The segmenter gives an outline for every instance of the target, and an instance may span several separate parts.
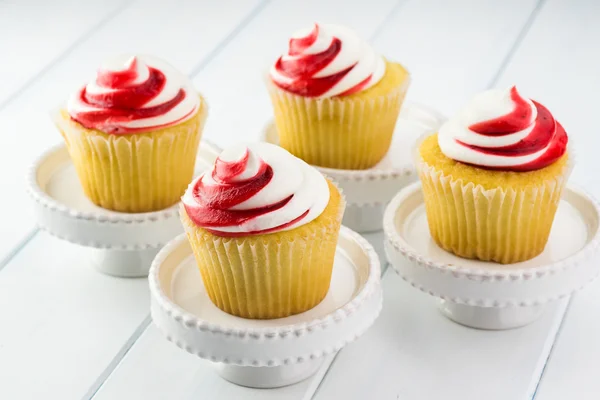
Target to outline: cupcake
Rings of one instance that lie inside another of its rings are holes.
[[[178,202],[193,175],[196,154],[207,113],[207,104],[194,88],[190,80],[164,61],[148,56],[127,56],[113,59],[100,68],[95,79],[72,95],[67,104],[56,116],[56,123],[64,139],[86,196],[95,204],[106,209],[128,213],[149,212],[164,209]]]
[[[387,60],[379,55],[353,31],[341,26],[326,24],[316,24],[311,28],[297,33],[290,39],[288,52],[280,57],[271,69],[267,84],[274,109],[275,119],[281,146],[310,164],[323,167],[342,169],[367,169],[378,163],[386,154],[390,146],[398,114],[409,84],[409,75],[402,65]]]
[[[508,264],[528,260],[540,254],[545,248],[562,192],[572,168],[573,158],[567,148],[568,137],[564,129],[544,106],[535,101],[523,98],[513,86],[506,90],[491,90],[478,95],[459,113],[440,128],[439,133],[425,138],[419,146],[416,156],[422,185],[429,227],[433,239],[440,247],[461,257]]]
[[[329,288],[340,226],[345,203],[338,189],[315,169],[281,148],[267,143],[257,143],[229,148],[218,157],[213,168],[197,178],[191,183],[182,199],[181,217],[208,295],[216,306],[227,313],[246,318],[259,319],[279,318],[303,312],[316,306],[325,296]]]

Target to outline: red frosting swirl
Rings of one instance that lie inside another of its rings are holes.
[[[295,94],[307,97],[321,97],[346,96],[363,90],[376,83],[383,75],[385,68],[383,60],[378,56],[361,40],[351,30],[333,25],[315,25],[308,33],[290,39],[288,53],[280,57],[271,70],[271,77],[274,83],[283,89]]]
[[[183,198],[183,204],[189,218],[197,225],[218,236],[235,237],[256,234],[264,234],[288,229],[314,219],[323,209],[329,197],[311,195],[310,191],[299,192],[298,188],[308,183],[317,186],[327,185],[323,177],[317,172],[311,171],[307,165],[303,163],[302,170],[294,170],[294,164],[287,166],[291,170],[287,175],[283,169],[285,160],[279,160],[280,153],[286,151],[278,148],[274,150],[267,144],[257,144],[259,151],[265,148],[264,152],[273,159],[277,157],[276,164],[279,174],[274,171],[273,166],[247,148],[230,150],[227,155],[218,157],[213,169],[200,177],[191,184]]]
[[[562,125],[556,121],[548,109],[536,101],[523,99],[516,88],[512,87],[509,94],[513,107],[511,111],[500,116],[469,124],[466,130],[460,127],[465,121],[460,118],[452,120],[440,129],[439,142],[443,152],[449,157],[459,161],[490,169],[516,171],[529,171],[543,168],[557,161],[566,151],[568,137]],[[488,91],[479,99],[481,104],[474,104],[472,108],[467,107],[467,115],[473,115],[478,108],[487,110],[494,109],[494,101],[503,99],[502,91]]]
[[[69,102],[68,109],[72,118],[88,129],[97,129],[108,133],[119,134],[146,131],[176,124],[191,117],[198,107],[198,97],[189,87],[189,82],[165,64],[160,66],[148,65],[138,57],[131,57],[125,64],[125,69],[105,68],[100,69],[95,80],[78,91]],[[153,64],[162,64],[160,61]]]

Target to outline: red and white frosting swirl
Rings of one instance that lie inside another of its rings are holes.
[[[306,97],[324,98],[349,95],[366,89],[376,84],[383,76],[385,72],[385,62],[382,57],[375,53],[372,47],[351,30],[342,26],[327,24],[316,24],[310,29],[304,30],[293,35],[289,42],[289,49],[287,54],[282,55],[271,69],[270,74],[272,81],[281,88],[289,92]]]
[[[461,162],[488,169],[516,171],[529,171],[544,168],[559,159],[566,151],[568,138],[564,129],[544,106],[537,102],[522,97],[515,87],[505,90],[494,89],[479,94],[456,116],[445,123],[440,129],[438,136],[439,145],[443,153],[448,157]]]
[[[154,130],[180,123],[192,117],[199,108],[200,100],[198,95],[189,79],[162,60],[147,56],[120,56],[106,63],[99,70],[96,78],[73,95],[67,105],[67,110],[72,119],[89,129],[94,129],[113,134],[123,134]]]
[[[182,199],[187,215],[197,225],[216,235],[231,237],[263,234],[293,229],[314,220],[322,213],[328,204],[330,195],[327,181],[317,170],[278,146],[266,143],[257,143],[235,146],[222,152],[212,169],[195,179],[188,188]]]

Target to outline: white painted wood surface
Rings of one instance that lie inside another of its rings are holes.
[[[592,0],[460,0],[449,2],[442,0],[307,0],[229,0],[216,2],[140,0],[76,1],[0,0],[0,53],[10,55],[0,62],[0,178],[3,184],[0,212],[0,349],[0,399],[196,399],[329,399],[333,398],[422,399],[437,398],[542,399],[595,399],[600,397],[597,374],[600,369],[600,282],[573,297],[563,319],[566,302],[557,304],[532,326],[508,332],[483,332],[460,327],[441,317],[430,298],[405,285],[390,271],[385,278],[385,307],[381,318],[367,335],[340,353],[329,368],[305,382],[278,390],[254,390],[238,387],[221,380],[206,363],[178,349],[164,339],[148,321],[148,293],[145,280],[121,280],[100,275],[87,266],[88,250],[33,232],[34,222],[26,205],[23,176],[26,167],[44,148],[61,140],[47,116],[48,110],[63,101],[70,91],[92,76],[100,61],[112,53],[147,52],[164,58],[192,77],[199,90],[208,98],[211,112],[205,137],[223,146],[242,140],[255,140],[272,113],[262,79],[269,64],[285,46],[290,32],[316,20],[351,25],[385,55],[406,65],[414,76],[408,99],[430,105],[450,115],[473,94],[490,86],[517,83],[524,93],[545,103],[565,126],[577,147],[578,165],[572,179],[600,198],[600,160],[594,151],[600,144],[593,122],[600,92],[600,3]],[[381,252],[381,233],[367,236]]]
[[[447,115],[452,114],[474,94],[489,87],[494,77],[502,65],[538,3],[536,0],[509,0],[500,2],[492,0],[475,1],[467,0],[448,1],[440,0],[424,0],[408,2],[393,15],[374,40],[374,44],[382,53],[393,59],[401,60],[410,69],[413,79],[408,95],[408,99],[431,105]]]
[[[51,68],[53,64],[61,63],[61,55],[67,52],[106,21],[113,17],[129,3],[124,0],[109,0],[101,2],[82,2],[74,0],[60,0],[49,2],[41,2],[35,0],[9,1],[0,3],[0,39],[0,54],[6,55],[0,64],[0,74],[3,78],[0,84],[0,108],[20,93],[22,87],[32,83],[44,74],[46,69]]]
[[[265,390],[245,388],[230,383],[220,378],[209,361],[202,360],[178,348],[166,340],[153,324],[143,334],[120,364],[96,394],[94,400],[128,399],[133,400],[155,400],[163,399],[194,400],[204,398],[231,400],[245,399],[252,400],[309,399],[319,383],[318,374],[300,383],[282,388]],[[324,370],[329,364],[331,357],[325,361]]]
[[[44,233],[40,233],[1,271],[0,288],[0,398],[7,399],[80,399],[120,350],[147,315],[148,301],[147,283],[142,279],[118,279],[100,274],[86,264],[86,249],[50,238]]]
[[[577,164],[571,180],[593,194],[596,198],[600,198],[600,161],[596,150],[600,145],[600,136],[594,133],[594,121],[600,101],[597,96],[600,91],[600,77],[595,66],[600,62],[600,49],[598,42],[600,35],[600,3],[582,0],[549,0],[541,10],[500,80],[500,85],[516,81],[529,93],[533,93],[549,107],[568,130],[577,151]],[[569,309],[542,378],[535,398],[541,400],[584,399],[595,399],[600,398],[600,296],[600,281],[596,282],[572,297]]]
[[[450,321],[438,311],[436,299],[414,289],[389,269],[384,278],[384,303],[382,315],[362,339],[340,352],[319,388],[314,400],[339,399],[437,399],[488,400],[529,399],[535,389],[535,377],[539,376],[544,364],[539,362],[540,354],[548,354],[564,311],[565,303],[556,304],[543,315],[541,319],[524,328],[505,331],[486,331],[467,328]]]

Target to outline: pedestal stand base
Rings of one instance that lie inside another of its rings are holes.
[[[151,248],[143,250],[119,250],[91,249],[92,253],[92,257],[91,262],[95,269],[101,272],[112,276],[133,278],[140,277],[144,277],[148,276],[148,272],[152,261],[158,252],[160,248]]]
[[[541,316],[545,305],[541,305],[525,307],[511,306],[497,308],[472,306],[454,303],[442,300],[440,303],[440,311],[447,317],[453,321],[463,325],[478,329],[495,330],[500,330],[516,328],[524,326],[532,322]]]
[[[247,387],[258,388],[276,388],[291,385],[307,379],[316,372],[323,362],[323,357],[318,359],[307,361],[302,363],[278,366],[276,367],[259,367],[228,365],[220,363],[216,364],[217,371],[221,377],[235,384]]]

